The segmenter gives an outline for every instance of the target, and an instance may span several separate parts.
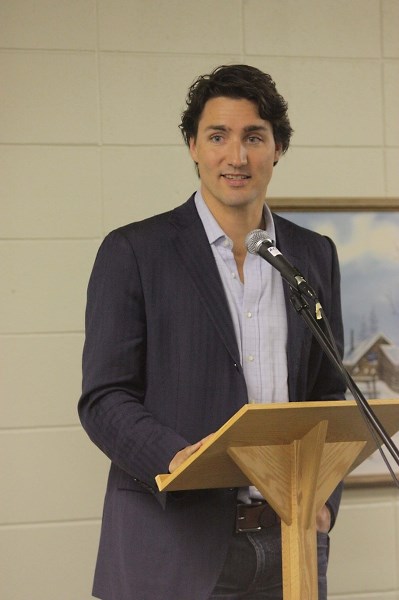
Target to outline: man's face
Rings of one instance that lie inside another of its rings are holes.
[[[222,210],[264,205],[267,188],[273,172],[273,163],[279,159],[281,151],[275,144],[272,125],[260,117],[255,103],[245,99],[234,99],[226,97],[216,97],[207,101],[199,121],[196,140],[190,139],[190,152],[193,159],[198,165],[201,182],[201,189],[203,197],[211,211],[218,213]]]

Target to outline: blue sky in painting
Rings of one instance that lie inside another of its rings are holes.
[[[395,343],[399,345],[399,212],[390,211],[386,212],[363,211],[353,212],[298,212],[280,213],[285,217],[303,226],[331,237],[337,246],[341,269],[343,314],[346,344],[349,344],[351,332],[355,335],[355,343],[377,331],[383,333]]]

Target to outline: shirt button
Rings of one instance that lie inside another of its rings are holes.
[[[247,358],[249,362],[253,362],[254,361],[254,357],[251,353]]]
[[[252,317],[252,312],[248,311],[247,313],[247,317],[250,318]]]
[[[233,271],[231,274],[234,279],[236,278],[236,275]]]
[[[250,398],[249,401],[250,404],[255,404],[256,402],[257,401],[253,398]]]

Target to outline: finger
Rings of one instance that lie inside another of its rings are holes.
[[[188,446],[178,452],[172,460],[169,466],[169,472],[171,473],[175,470],[188,458],[195,452],[200,448],[202,442],[200,441],[195,444]]]
[[[185,455],[185,459],[189,457],[197,451],[201,446],[203,442],[202,440],[192,445],[188,446],[182,450],[183,454]]]
[[[205,437],[200,441],[201,445],[208,441],[212,438],[213,438],[214,434],[213,432],[212,434],[210,434]]]

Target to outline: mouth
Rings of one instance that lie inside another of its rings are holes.
[[[223,173],[221,176],[225,182],[228,188],[233,189],[241,189],[245,188],[247,183],[251,178],[248,174]]]
[[[250,179],[250,176],[245,174],[231,174],[228,173],[220,175],[224,178],[231,181],[240,181]]]

